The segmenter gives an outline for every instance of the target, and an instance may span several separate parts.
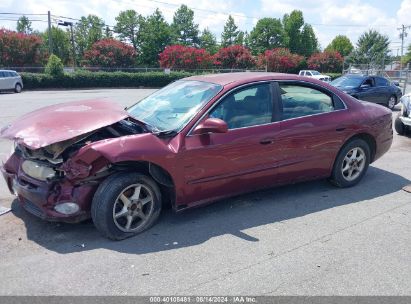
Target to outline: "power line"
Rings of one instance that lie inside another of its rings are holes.
[[[233,13],[229,14],[213,10],[193,7],[189,6],[190,9],[199,11],[208,12],[230,16],[228,15],[251,19],[258,20],[264,17],[259,17],[240,14]],[[314,23],[306,22],[312,25],[319,26],[340,27],[367,27],[370,25],[360,24],[332,24],[318,23]],[[156,0],[146,0],[148,1],[157,3],[162,4],[174,6],[179,6],[183,4],[168,3],[170,2],[168,2]],[[379,27],[391,27],[391,25],[379,25]]]
[[[18,15],[33,16],[47,16],[47,14],[43,14],[27,13],[18,13],[4,12],[0,12],[0,15]]]
[[[66,19],[76,21],[83,21],[80,19],[64,16],[54,15],[50,15],[54,18],[52,19],[58,20],[60,20],[55,18],[57,18]],[[113,25],[109,25],[105,23],[104,22],[104,26],[108,26],[110,28],[114,28],[114,26]]]
[[[0,18],[1,21],[16,21],[16,22],[20,20],[18,19],[4,18]],[[49,22],[45,20],[34,19],[28,19],[28,21],[33,22]]]
[[[235,16],[252,19],[254,19],[258,20],[260,18],[252,16],[247,16],[242,14],[238,14],[234,13],[230,14],[222,13],[218,11],[206,9],[191,7],[189,7],[190,9],[200,11],[209,12],[217,14],[219,14]],[[177,4],[171,3],[155,0],[146,0],[148,1],[157,3],[162,4],[174,6],[179,6],[182,4]]]

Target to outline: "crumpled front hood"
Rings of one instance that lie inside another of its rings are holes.
[[[0,132],[0,136],[4,138],[13,139],[17,140],[29,148],[34,149],[42,148],[51,144],[67,140],[115,123],[128,117],[128,113],[119,105],[114,102],[110,102],[98,100],[89,100],[85,101],[63,103],[42,108],[33,112],[24,115],[5,127]]]

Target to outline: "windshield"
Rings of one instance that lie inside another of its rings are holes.
[[[331,85],[338,87],[351,88],[359,87],[361,84],[363,80],[363,78],[359,77],[346,77],[342,76],[344,77],[340,77],[331,82]]]
[[[221,85],[205,82],[198,81],[182,80],[173,83],[157,91],[151,95],[145,98],[127,110],[132,116],[155,129],[154,131],[177,131],[183,128],[204,105],[209,101],[222,89]]]
[[[322,75],[317,71],[311,71],[312,75]]]

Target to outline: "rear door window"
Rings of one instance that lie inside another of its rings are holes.
[[[333,99],[333,97],[319,90],[310,87],[296,84],[279,83],[282,107],[282,116],[283,120],[330,112],[335,110]]]
[[[388,86],[388,80],[384,78],[380,77],[376,77],[375,79],[376,85],[377,87]]]

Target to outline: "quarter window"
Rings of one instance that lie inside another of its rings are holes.
[[[304,86],[298,85],[279,84],[280,88],[281,98],[283,110],[283,119],[287,119],[300,117],[317,114],[330,112],[334,110],[334,107],[332,97],[316,89]]]
[[[224,120],[227,124],[229,129],[233,129],[259,125],[266,124],[272,122],[272,97],[270,91],[270,84],[260,84],[247,87],[229,95],[222,100],[210,113],[209,116],[213,118],[218,118]]]

